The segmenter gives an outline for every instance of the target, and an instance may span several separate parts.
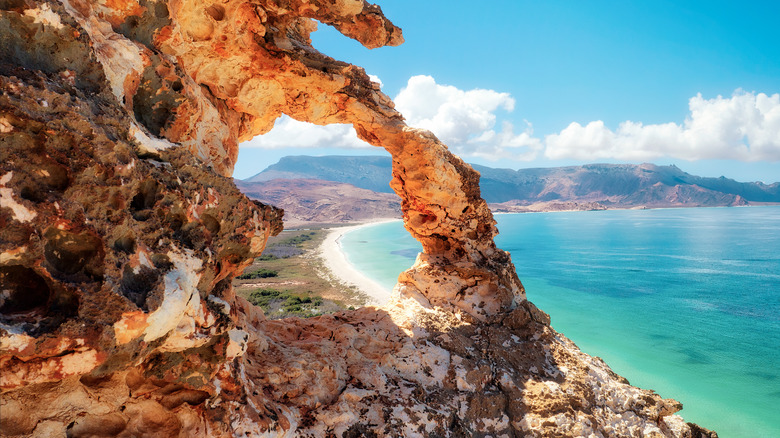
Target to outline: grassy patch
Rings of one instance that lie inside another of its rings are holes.
[[[305,244],[311,241],[318,236],[318,231],[294,232],[288,232],[288,235],[275,240],[269,240],[269,244],[261,258],[267,261],[282,258],[288,258],[298,256],[304,254],[309,245]]]
[[[318,296],[313,296],[305,294],[296,294],[289,291],[281,291],[273,289],[259,289],[249,293],[249,302],[260,307],[271,317],[301,316],[305,317],[316,316],[322,314],[320,307],[324,304],[323,298]]]
[[[237,277],[239,279],[249,279],[270,278],[277,277],[279,272],[269,269],[261,268],[259,269],[245,273]]]
[[[305,242],[312,240],[312,237],[316,235],[316,232],[312,231],[307,233],[297,234],[282,241],[278,244],[281,245],[297,246],[299,247]]]
[[[353,287],[344,285],[330,275],[323,265],[318,255],[318,249],[328,232],[326,229],[283,231],[280,235],[270,238],[266,250],[243,274],[235,279],[233,283],[236,293],[263,308],[267,316],[274,319],[289,316],[311,316],[318,314],[330,313],[364,305],[366,298]],[[263,294],[261,291],[276,291]]]

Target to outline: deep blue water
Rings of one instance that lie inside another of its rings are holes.
[[[602,357],[614,370],[635,384],[684,403],[683,418],[717,430],[721,437],[780,437],[780,206],[765,207],[643,210],[509,214],[496,216],[501,234],[496,239],[498,246],[510,252],[529,299],[551,315],[552,325],[589,354]],[[391,289],[399,273],[410,266],[420,248],[398,222],[363,227],[342,237],[342,245],[351,263],[369,276]]]

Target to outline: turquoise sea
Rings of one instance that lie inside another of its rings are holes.
[[[683,418],[717,431],[721,438],[754,437],[780,437],[780,206],[759,207],[599,211],[589,212],[533,213],[496,215],[499,231],[498,246],[510,252],[529,299],[551,315],[553,327],[570,338],[584,351],[603,358],[613,369],[638,387],[651,388],[663,396],[683,402]],[[397,222],[362,227],[342,237],[342,246],[350,262],[367,275],[391,289],[399,272],[411,266],[420,247]]]

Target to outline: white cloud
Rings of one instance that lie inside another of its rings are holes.
[[[625,121],[614,132],[606,127],[602,121],[591,122],[584,126],[574,122],[559,133],[546,136],[546,157],[553,159],[568,159],[589,160],[609,158],[630,161],[641,161],[667,157],[687,160],[718,159],[749,161],[780,161],[780,95],[755,94],[738,90],[729,98],[705,99],[699,94],[689,100],[690,114],[682,124],[673,123],[644,125],[640,122]]]
[[[520,128],[503,117],[514,110],[515,101],[509,94],[487,89],[461,90],[452,86],[437,84],[431,76],[413,76],[395,99],[396,107],[405,117],[409,125],[430,130],[456,153],[465,157],[476,157],[491,160],[532,161],[543,151],[548,159],[590,161],[608,159],[636,162],[667,158],[682,159],[692,161],[710,159],[749,161],[780,161],[780,94],[749,93],[737,89],[731,97],[704,98],[699,94],[689,99],[689,115],[682,123],[646,124],[626,120],[613,131],[601,121],[594,121],[584,125],[574,122],[557,134],[547,135],[543,141],[533,136],[532,125],[525,120]],[[240,146],[271,149],[294,148],[329,148],[362,149],[373,147],[358,139],[353,127],[346,125],[318,126],[282,116],[269,133],[246,142]],[[372,77],[375,82],[381,83],[380,78]]]
[[[482,133],[495,125],[496,117],[494,112],[500,107],[510,112],[514,107],[515,101],[506,93],[499,93],[492,90],[479,89],[464,91],[451,86],[437,84],[432,76],[415,76],[410,78],[406,86],[394,100],[397,108],[406,118],[409,125],[430,130],[446,143],[465,143],[473,135]]]
[[[529,160],[534,159],[542,147],[540,140],[532,136],[532,127],[527,121],[524,131],[519,134],[514,134],[514,126],[508,121],[502,121],[500,131],[495,130],[498,109],[508,112],[514,111],[515,101],[508,93],[501,93],[487,89],[461,90],[453,86],[437,84],[432,76],[413,76],[395,99],[396,107],[405,117],[408,125],[429,130],[458,154],[466,156],[476,156],[495,160],[510,157],[515,160]]]
[[[274,127],[268,133],[261,135],[241,144],[241,147],[250,147],[270,149],[295,148],[326,148],[364,149],[374,147],[359,139],[352,125],[336,124],[321,126],[305,122],[298,121],[284,115],[276,120]]]
[[[452,86],[438,85],[431,76],[413,76],[395,99],[396,107],[406,117],[408,125],[430,130],[455,152],[461,155],[497,160],[503,158],[528,161],[534,159],[542,149],[541,140],[534,138],[531,124],[526,122],[522,133],[516,134],[513,124],[507,121],[500,122],[500,130],[496,130],[498,110],[513,112],[515,101],[509,94],[483,89],[464,91]],[[353,127],[346,125],[335,125],[319,126],[282,116],[268,133],[241,144],[241,147],[252,147],[270,149],[295,148],[320,148],[324,147],[353,149],[373,147],[358,139]],[[381,80],[375,76],[371,76],[372,81],[381,84]]]

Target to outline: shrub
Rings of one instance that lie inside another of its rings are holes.
[[[236,277],[239,279],[252,279],[265,278],[278,277],[278,271],[267,269],[261,268],[249,273],[245,273]]]
[[[320,315],[317,308],[323,304],[323,299],[318,296],[313,296],[294,294],[289,291],[282,291],[271,289],[257,289],[250,294],[249,299],[251,303],[260,307],[266,312],[270,313],[275,309],[279,309],[280,313],[273,316],[288,316],[293,315],[305,317]]]
[[[257,289],[251,293],[248,300],[253,304],[262,308],[267,311],[271,302],[275,299],[277,299],[282,292],[277,290],[269,289]]]
[[[303,234],[297,235],[284,240],[284,241],[280,242],[281,245],[289,245],[300,246],[304,242],[311,240],[315,233],[316,232],[311,232]]]

